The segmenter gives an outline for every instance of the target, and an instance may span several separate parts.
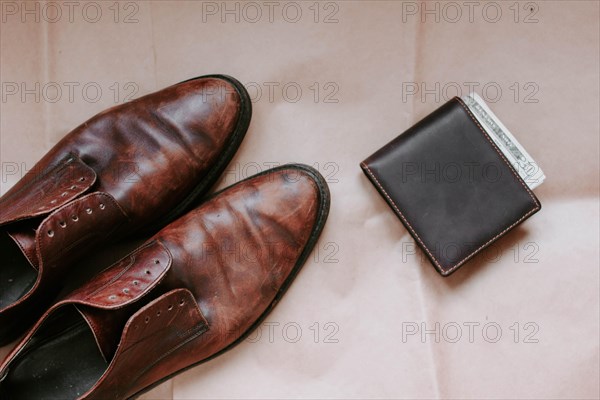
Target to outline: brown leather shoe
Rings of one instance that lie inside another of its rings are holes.
[[[250,100],[243,86],[233,78],[215,75],[202,77],[183,82],[96,115],[67,135],[38,162],[33,169],[0,199],[0,253],[2,260],[0,271],[0,345],[15,338],[33,323],[49,305],[69,276],[68,272],[72,265],[93,248],[117,237],[161,227],[184,211],[194,199],[206,193],[225,167],[237,149],[247,130],[251,115]]]
[[[250,178],[225,190],[163,229],[145,244],[51,308],[0,366],[0,395],[13,400],[48,398],[120,399],[134,397],[187,368],[219,355],[244,339],[282,297],[308,256],[323,228],[329,209],[329,193],[323,178],[309,166],[287,165]]]

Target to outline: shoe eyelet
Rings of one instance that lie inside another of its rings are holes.
[[[182,300],[180,300],[179,305],[182,306],[186,303],[185,302],[182,298]]]
[[[54,199],[50,201],[51,204],[55,204],[58,202],[56,201],[58,200]]]
[[[67,192],[63,192],[61,195],[61,197],[64,197],[68,195],[68,193]]]
[[[113,294],[114,295],[111,295],[107,298],[110,300],[114,300],[118,297],[117,296]]]
[[[138,286],[139,285],[139,281],[135,280],[133,281],[133,285]]]
[[[158,318],[161,314],[161,311],[157,311],[156,315],[157,315]]]
[[[145,318],[145,323],[149,323],[150,319],[150,317],[148,316],[146,317]]]
[[[150,270],[146,270],[146,274],[149,275],[151,275],[151,271]]]
[[[73,185],[69,188],[72,190],[78,189],[77,188],[77,186]]]
[[[53,230],[49,230],[48,229],[47,234],[49,237],[53,237],[54,236],[54,232]]]
[[[160,264],[160,260],[156,259],[154,261],[155,264]]]
[[[85,211],[88,213],[86,214],[92,214],[93,210],[92,209],[88,207]]]
[[[70,218],[74,221],[78,221],[78,219],[79,219],[77,215],[74,215]]]
[[[62,221],[60,221],[59,224],[60,227],[65,228],[67,226],[66,222]]]
[[[130,289],[128,288],[124,288],[123,291],[123,293],[128,294],[130,291]]]
[[[85,181],[87,179],[84,177],[80,177],[79,180],[81,182]]]
[[[173,309],[173,305],[169,305],[168,308],[169,312],[170,311]]]
[[[99,206],[100,209],[103,210],[105,209],[105,205],[104,203],[100,203]]]

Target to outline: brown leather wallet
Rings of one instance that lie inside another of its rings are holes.
[[[458,96],[442,106],[362,162],[361,168],[390,206],[441,275],[448,276],[467,261],[517,225],[541,209],[540,202],[481,126],[463,101]]]

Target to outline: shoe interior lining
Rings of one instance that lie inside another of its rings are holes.
[[[15,242],[4,232],[0,232],[0,254],[2,254],[3,261],[0,270],[0,309],[5,308],[19,299],[31,290],[37,278],[38,273],[29,263]]]
[[[5,378],[0,384],[0,394],[14,400],[47,399],[76,399],[89,390],[98,380],[106,370],[108,365],[98,348],[91,330],[74,306],[68,305],[58,310],[43,324],[23,350],[9,366],[9,370]]]

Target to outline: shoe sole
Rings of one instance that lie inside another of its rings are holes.
[[[319,238],[321,234],[328,216],[330,207],[330,194],[328,186],[324,178],[312,167],[302,164],[286,164],[257,174],[243,180],[233,185],[236,185],[253,178],[286,169],[294,169],[306,172],[312,177],[318,188],[320,198],[319,209],[316,221],[308,241],[295,265],[281,287],[273,300],[252,326],[231,344],[213,355],[189,366],[183,368],[173,373],[145,388],[128,398],[128,400],[133,400],[171,379],[177,375],[211,360],[219,356],[232,349],[245,340],[264,320],[278,303],[287,291],[307,260]],[[210,197],[214,197],[226,189],[224,189]]]

